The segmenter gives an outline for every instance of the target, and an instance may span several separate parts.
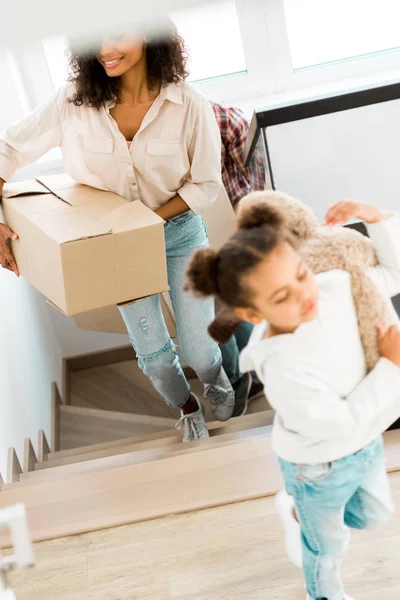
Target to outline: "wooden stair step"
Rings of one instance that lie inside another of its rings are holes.
[[[162,445],[172,445],[178,443],[182,438],[182,433],[178,431],[174,428],[160,433],[154,433],[146,436],[126,438],[100,444],[88,446],[67,451],[62,451],[50,454],[47,461],[36,465],[36,470],[40,470],[62,465],[75,463],[84,460],[92,459],[119,454],[137,449],[145,449]],[[243,429],[272,424],[274,416],[274,411],[265,411],[265,412],[253,414],[235,418],[227,422],[223,423],[216,421],[208,424],[210,436],[218,435],[223,432],[231,432]]]
[[[138,415],[104,410],[62,405],[59,409],[60,417],[60,449],[68,449],[86,445],[109,441],[158,432],[174,427],[175,420],[162,417],[153,417],[145,415]]]
[[[40,481],[53,481],[66,478],[73,477],[79,474],[87,474],[101,471],[117,469],[127,466],[149,462],[167,457],[171,454],[190,453],[206,450],[207,448],[237,443],[241,440],[246,439],[250,440],[260,437],[270,437],[272,426],[266,426],[223,434],[215,437],[190,443],[181,442],[171,446],[170,445],[138,450],[122,454],[89,460],[39,471],[22,474],[18,483],[5,487],[6,490],[14,489],[18,486],[24,487],[36,484]]]
[[[180,513],[198,510],[275,494],[283,485],[276,458],[273,452],[270,438],[259,437],[250,440],[245,438],[231,444],[182,453],[152,462],[92,473],[54,481],[42,481],[30,486],[21,486],[0,492],[0,509],[21,502],[26,505],[31,534],[34,542],[103,529]],[[395,430],[384,434],[388,471],[400,471],[400,430]],[[10,546],[10,538],[0,533],[0,547],[4,548]]]
[[[249,499],[275,493],[282,483],[277,463],[272,451],[270,438],[258,437],[250,440],[245,438],[225,446],[214,446],[153,461],[51,481],[39,481],[32,485],[18,487],[0,492],[0,508],[21,502],[26,505],[31,535],[34,542],[87,532],[155,518]],[[0,533],[0,547],[9,547],[9,537]]]

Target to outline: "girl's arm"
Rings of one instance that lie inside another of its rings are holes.
[[[286,429],[294,431],[305,438],[318,439],[333,439],[371,432],[371,436],[380,434],[390,426],[400,415],[400,368],[385,358],[381,358],[376,366],[345,399],[334,392],[322,379],[301,364],[301,357],[297,356],[296,362],[287,363],[285,373],[272,361],[262,375],[265,386],[265,392],[271,405],[283,420]]]

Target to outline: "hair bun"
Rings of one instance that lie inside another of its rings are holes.
[[[210,248],[206,249],[198,250],[192,258],[188,271],[188,283],[185,289],[190,289],[205,296],[210,296],[218,294],[219,289],[218,284],[218,272],[217,268],[218,260],[218,254]]]
[[[264,226],[269,226],[275,229],[280,228],[283,224],[283,217],[279,211],[279,210],[264,202],[260,198],[260,201],[256,203],[251,203],[241,209],[237,218],[237,225],[239,229],[251,229]]]

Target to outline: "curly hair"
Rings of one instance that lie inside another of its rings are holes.
[[[77,106],[86,105],[95,109],[99,109],[111,102],[119,102],[121,83],[120,77],[109,77],[98,60],[95,52],[85,54],[73,51],[70,46],[68,52],[70,76],[69,81],[75,83],[76,90],[70,101]],[[145,46],[148,82],[150,89],[154,89],[158,84],[162,86],[173,83],[178,83],[186,79],[188,75],[186,67],[188,58],[184,41],[175,28],[171,23],[169,36],[149,41]]]

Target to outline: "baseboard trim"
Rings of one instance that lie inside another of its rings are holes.
[[[15,450],[14,448],[9,448],[8,453],[7,479],[6,480],[7,484],[10,484],[18,482],[21,474],[23,473],[22,468]]]
[[[132,360],[136,359],[136,354],[131,345],[124,346],[83,354],[77,356],[69,357],[65,359],[67,363],[69,373],[86,369]]]
[[[52,384],[51,399],[51,452],[57,452],[60,448],[60,408],[62,401],[57,385],[54,381]]]
[[[31,440],[27,437],[24,442],[24,450],[23,469],[24,474],[28,472],[34,471],[36,463],[38,462]]]
[[[49,444],[48,444],[46,436],[43,430],[39,430],[38,437],[38,454],[37,458],[39,463],[46,461],[51,451]]]

